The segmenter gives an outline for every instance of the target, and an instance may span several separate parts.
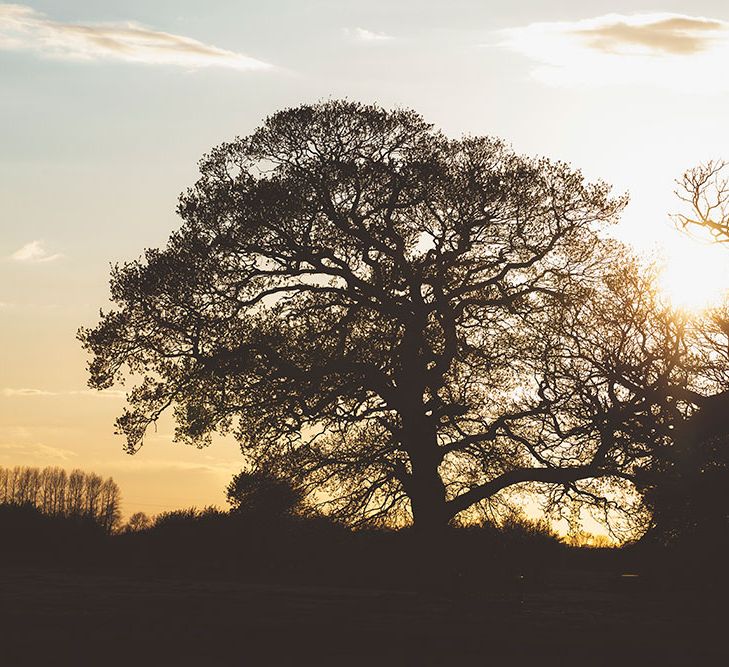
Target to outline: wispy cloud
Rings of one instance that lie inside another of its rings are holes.
[[[726,30],[727,25],[720,21],[703,18],[674,15],[648,15],[644,16],[624,17],[620,16],[606,17],[581,29],[574,30],[574,34],[583,37],[588,47],[605,53],[622,54],[674,54],[681,55],[697,53],[708,49],[720,33]]]
[[[14,465],[21,461],[45,462],[56,461],[61,462],[68,461],[77,456],[76,452],[62,448],[50,446],[39,442],[33,443],[4,443],[0,444],[0,464],[9,465]]]
[[[116,390],[110,389],[99,391],[90,389],[59,391],[52,391],[36,388],[6,388],[2,389],[2,395],[9,398],[16,397],[37,397],[60,396],[89,396],[105,398],[119,398],[125,396],[125,392],[121,390]]]
[[[42,240],[34,240],[24,245],[13,253],[12,252],[11,259],[20,262],[34,263],[51,262],[63,256],[59,253],[51,254],[44,248]]]
[[[241,462],[240,458],[230,462],[205,463],[178,461],[156,460],[137,456],[123,459],[106,465],[112,471],[130,471],[143,472],[152,476],[164,472],[187,472],[209,474],[222,474],[228,477],[241,470]]]
[[[53,396],[58,394],[55,392],[48,391],[35,388],[5,388],[3,391],[3,396],[8,397],[18,397],[41,396]]]
[[[651,84],[691,91],[714,92],[729,89],[729,80],[724,73],[729,55],[729,23],[720,20],[676,14],[661,13],[627,15],[613,14],[571,22],[535,23],[499,32],[500,45],[527,56],[537,64],[532,74],[542,82],[557,85],[578,85]]]
[[[54,21],[30,7],[16,4],[0,4],[0,50],[27,50],[54,58],[90,61],[103,59],[137,63],[180,66],[189,68],[210,67],[220,67],[241,70],[257,70],[270,69],[272,65],[243,54],[209,45],[189,37],[151,29],[133,22],[106,24],[75,24]]]
[[[382,32],[377,32],[358,27],[354,28],[345,28],[344,31],[345,36],[355,41],[364,42],[379,42],[390,41],[394,39],[392,36]]]
[[[85,389],[81,390],[72,390],[59,393],[62,395],[91,397],[100,398],[113,398],[117,399],[126,397],[126,393],[124,390],[108,389],[99,390],[93,389]]]

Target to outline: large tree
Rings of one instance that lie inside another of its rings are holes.
[[[540,483],[566,489],[583,480],[629,476],[634,459],[615,450],[625,444],[577,421],[585,416],[571,413],[575,398],[552,378],[566,344],[580,357],[579,338],[587,324],[579,309],[606,292],[606,277],[623,260],[617,245],[604,239],[601,229],[615,220],[626,200],[611,197],[605,183],[589,183],[567,164],[519,156],[499,140],[477,137],[449,140],[413,112],[335,101],[277,112],[250,136],[217,147],[201,161],[199,182],[181,196],[178,211],[184,223],[163,250],[147,250],[142,259],[113,268],[110,293],[117,307],[79,335],[91,353],[91,386],[106,388],[130,375],[139,378],[117,423],[131,453],[138,449],[148,428],[168,408],[175,413],[178,440],[203,446],[215,431],[235,433],[244,451],[260,470],[291,478],[319,495],[333,513],[354,520],[414,518],[415,524],[431,531],[513,485]]]

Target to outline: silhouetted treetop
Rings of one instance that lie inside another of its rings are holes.
[[[97,474],[75,469],[69,474],[59,467],[46,467],[42,469],[34,467],[16,466],[12,468],[0,467],[0,505],[30,506],[36,508],[40,513],[53,517],[66,517],[93,521],[109,533],[118,527],[121,517],[121,496],[119,488],[112,478],[104,479]]]
[[[152,524],[152,520],[145,512],[138,511],[131,515],[122,529],[123,532],[128,533],[133,533],[147,530]]]
[[[711,160],[686,170],[677,183],[676,196],[688,206],[683,212],[677,213],[673,217],[678,226],[690,230],[702,230],[707,232],[719,243],[729,243],[729,180],[727,176],[727,162],[720,160]]]
[[[304,510],[303,501],[305,495],[303,491],[295,487],[287,480],[278,478],[272,475],[257,471],[249,472],[242,471],[234,476],[226,489],[226,497],[232,512],[255,515],[263,519],[277,519],[293,515]]]
[[[653,395],[657,399],[653,405],[654,451],[651,461],[640,471],[637,481],[651,514],[651,528],[647,538],[688,547],[705,557],[725,549],[729,528],[729,428],[726,417],[729,406],[729,302],[722,303],[690,316],[675,313],[665,338],[670,343],[663,357],[671,360],[672,372],[664,376]],[[677,182],[676,194],[685,205],[682,211],[672,217],[679,227],[708,236],[718,243],[729,244],[729,187],[726,161],[712,160],[688,169]]]
[[[95,328],[81,330],[80,337],[91,354],[91,385],[102,389],[122,380],[127,371],[140,379],[128,395],[129,406],[117,423],[131,453],[141,445],[146,429],[168,408],[175,412],[177,440],[203,446],[215,431],[232,431],[256,467],[320,491],[334,514],[373,521],[411,513],[423,527],[443,526],[454,515],[512,485],[531,481],[563,486],[580,479],[610,475],[618,469],[618,458],[605,457],[559,428],[537,438],[537,416],[545,419],[557,399],[546,390],[545,370],[563,321],[554,314],[571,303],[575,307],[601,290],[609,267],[623,261],[616,244],[601,239],[600,228],[616,219],[626,200],[611,198],[606,183],[586,183],[581,174],[564,163],[519,156],[497,138],[448,139],[412,111],[390,111],[351,102],[331,101],[277,112],[251,135],[217,147],[200,162],[201,179],[180,198],[178,210],[183,222],[164,250],[147,250],[142,259],[113,268],[110,293],[116,305]]]

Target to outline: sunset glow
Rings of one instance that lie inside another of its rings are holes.
[[[125,513],[224,503],[223,487],[243,463],[235,440],[223,436],[205,451],[173,443],[174,423],[164,416],[134,459],[125,454],[112,424],[123,407],[125,386],[102,396],[86,387],[88,357],[75,338],[76,329],[97,322],[99,307],[108,308],[109,265],[138,258],[146,248],[160,248],[181,222],[175,211],[178,195],[197,181],[199,159],[219,143],[248,135],[276,110],[319,100],[342,98],[415,110],[453,139],[466,135],[502,137],[517,153],[564,161],[581,170],[589,181],[602,179],[631,198],[621,217],[619,237],[663,267],[658,290],[674,306],[694,312],[719,301],[729,284],[729,249],[698,242],[674,227],[669,216],[676,210],[675,181],[685,169],[710,158],[729,158],[729,95],[725,73],[729,43],[729,9],[718,0],[646,7],[637,14],[623,3],[509,3],[457,2],[457,10],[437,2],[297,3],[218,2],[214,13],[203,3],[95,3],[85,0],[57,2],[0,3],[0,141],[2,147],[0,199],[0,465],[56,465],[89,469],[116,479],[122,490]]]
[[[459,665],[498,661],[515,666],[725,664],[729,571],[729,1],[527,0],[215,0],[0,0],[0,628],[0,665],[129,665]]]
[[[673,306],[689,312],[698,312],[709,307],[718,305],[725,297],[729,288],[729,249],[708,245],[687,239],[681,246],[670,249],[663,260],[658,282],[660,294]]]

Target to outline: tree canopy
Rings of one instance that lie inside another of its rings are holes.
[[[651,514],[651,537],[663,543],[680,543],[705,555],[725,549],[729,535],[729,428],[725,417],[729,408],[729,301],[722,302],[682,320],[675,312],[666,321],[672,330],[675,372],[664,379],[662,405],[670,404],[670,419],[663,421],[662,435],[656,440],[652,458],[637,480]],[[729,186],[726,175],[727,162],[712,160],[688,169],[677,182],[676,195],[686,206],[672,217],[680,228],[707,237],[720,244],[729,243]]]
[[[447,138],[413,112],[332,100],[277,112],[251,135],[214,148],[200,163],[200,180],[180,197],[178,210],[183,222],[164,249],[148,249],[142,258],[113,268],[110,293],[116,306],[93,328],[80,330],[80,338],[92,355],[90,385],[105,389],[130,375],[137,379],[117,424],[130,453],[139,449],[146,430],[168,408],[175,414],[177,440],[204,447],[214,432],[233,433],[253,466],[311,491],[335,515],[354,521],[414,521],[427,529],[440,526],[516,485],[538,482],[558,496],[573,493],[602,497],[593,480],[632,480],[648,453],[652,404],[637,379],[658,390],[667,373],[675,374],[665,336],[645,335],[644,326],[666,326],[650,311],[649,294],[631,257],[603,231],[617,219],[626,199],[612,196],[605,182],[589,183],[569,164],[517,155],[501,140],[485,137]],[[631,354],[638,379],[623,368]]]

